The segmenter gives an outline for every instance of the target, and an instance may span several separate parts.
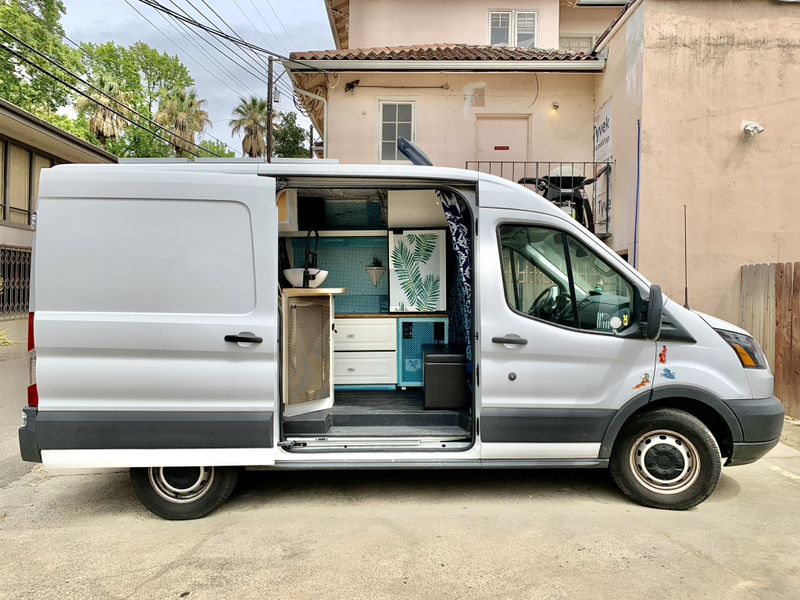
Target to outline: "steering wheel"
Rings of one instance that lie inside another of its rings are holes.
[[[560,289],[558,285],[553,285],[543,291],[534,301],[528,311],[529,315],[548,319],[557,305],[557,300],[560,294]]]

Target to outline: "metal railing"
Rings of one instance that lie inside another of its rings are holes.
[[[31,250],[27,248],[0,246],[0,320],[23,317],[27,315],[29,302],[31,265]]]
[[[612,204],[611,175],[613,162],[548,161],[466,161],[466,168],[472,170],[494,175],[519,183],[547,197],[543,189],[545,185],[538,187],[536,183],[551,180],[555,182],[563,181],[562,188],[576,186],[582,181],[590,181],[582,187],[591,207],[594,233],[601,238],[611,237],[610,221]]]

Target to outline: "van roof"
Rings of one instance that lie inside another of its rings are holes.
[[[481,205],[539,212],[563,216],[562,212],[553,204],[531,190],[504,178],[471,170],[446,167],[407,165],[357,164],[341,164],[319,161],[307,161],[299,163],[280,162],[276,163],[259,162],[219,161],[180,162],[167,160],[132,162],[113,165],[83,165],[79,164],[61,165],[54,168],[79,170],[86,169],[147,170],[233,174],[254,174],[273,177],[288,177],[297,176],[341,178],[368,178],[372,179],[407,178],[474,184],[481,182],[491,183],[514,192],[514,194],[504,194],[502,203],[480,203]]]

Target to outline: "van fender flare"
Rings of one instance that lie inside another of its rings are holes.
[[[672,398],[686,399],[703,404],[712,409],[724,420],[731,432],[733,443],[742,442],[744,438],[741,426],[737,418],[729,406],[721,399],[705,390],[692,386],[664,386],[652,389],[635,396],[623,405],[617,412],[607,427],[602,440],[598,458],[603,459],[609,459],[616,439],[621,429],[634,413],[646,406],[657,401]]]

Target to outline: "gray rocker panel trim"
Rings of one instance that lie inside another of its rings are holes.
[[[39,411],[35,419],[35,428],[38,445],[41,450],[71,449],[169,449],[192,448],[264,448],[273,446],[273,412],[202,412],[156,411]]]
[[[597,443],[603,439],[603,435],[617,411],[609,409],[556,409],[522,408],[483,408],[480,417],[480,437],[483,442],[514,443]]]

